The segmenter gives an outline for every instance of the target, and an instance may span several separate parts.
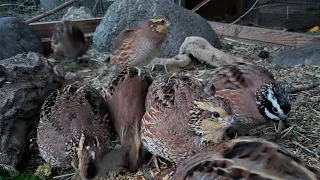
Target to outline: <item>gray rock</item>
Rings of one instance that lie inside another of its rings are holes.
[[[171,25],[167,34],[166,40],[163,46],[163,52],[162,57],[172,57],[178,54],[180,46],[187,36],[199,36],[204,38],[210,42],[215,48],[221,48],[221,46],[217,36],[205,19],[198,15],[178,5],[174,4],[172,0],[120,0],[114,2],[109,8],[99,26],[97,27],[93,37],[93,44],[96,49],[103,52],[112,52],[112,44],[115,37],[124,29],[138,24],[141,20],[150,18],[157,15],[164,14],[168,14]]]
[[[292,66],[305,64],[306,65],[320,65],[320,42],[314,42],[316,43],[311,43],[299,48],[289,50],[280,52],[274,55],[272,59],[271,60],[272,63],[279,65]]]
[[[54,90],[60,87],[63,81],[63,77],[56,76],[53,71],[53,67],[46,58],[39,54],[32,52],[20,54],[13,57],[0,61],[0,141],[0,164],[6,164],[15,167],[18,165],[24,153],[27,143],[27,135],[30,129],[35,127],[35,123],[39,118],[40,109],[47,96]]]
[[[0,30],[1,34],[0,41],[0,60],[3,59],[11,57],[21,53],[28,52],[30,51],[33,52],[43,53],[43,49],[41,41],[37,36],[30,26],[29,26],[20,19],[11,17],[7,17],[3,18],[0,18]]]

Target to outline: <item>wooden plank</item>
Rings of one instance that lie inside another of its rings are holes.
[[[222,36],[231,37],[235,37],[240,39],[244,39],[262,42],[264,42],[282,45],[295,46],[302,46],[306,44],[308,44],[312,42],[318,42],[320,41],[320,37],[312,35],[305,34],[299,33],[287,32],[275,30],[253,27],[238,25],[231,25],[229,24],[210,21],[208,21],[208,22],[217,34]]]
[[[32,23],[29,24],[38,35],[41,38],[51,37],[52,35],[52,33],[56,23],[61,22],[59,21],[52,21],[50,22]],[[73,20],[70,22],[74,25],[75,25],[80,28],[83,32],[84,33],[90,33],[94,32],[96,28],[99,24],[102,19],[101,17],[97,18],[93,18],[85,19]]]

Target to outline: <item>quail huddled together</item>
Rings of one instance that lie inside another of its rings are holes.
[[[154,79],[146,67],[160,52],[170,28],[169,16],[160,15],[141,22],[138,26],[124,29],[114,41],[114,51],[110,62],[120,67],[107,85],[107,94],[105,98],[94,88],[79,82],[73,83],[55,91],[50,95],[42,106],[37,139],[42,157],[50,164],[57,167],[75,167],[83,179],[93,179],[97,174],[100,167],[102,156],[108,153],[107,148],[110,143],[110,134],[112,130],[120,139],[120,145],[126,149],[126,154],[124,158],[126,168],[132,172],[136,172],[143,165],[148,152],[152,154],[154,159],[162,158],[172,163],[175,170],[171,178],[176,180],[187,179],[320,179],[319,171],[310,167],[292,153],[276,144],[262,139],[250,137],[236,137],[227,133],[231,131],[241,132],[267,123],[271,121],[285,123],[291,108],[289,97],[289,91],[286,86],[277,81],[268,70],[258,65],[240,62],[221,66],[199,78],[183,75],[168,75]],[[53,46],[55,54],[63,54],[71,58],[78,57],[88,49],[79,30],[65,21],[60,28],[61,33],[55,35]],[[82,37],[77,42],[71,39],[76,36]],[[63,47],[63,51],[59,50],[59,46]]]

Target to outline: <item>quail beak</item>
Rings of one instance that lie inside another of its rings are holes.
[[[286,122],[287,118],[287,116],[285,115],[280,115],[279,117],[281,121]]]
[[[285,115],[280,115],[279,117],[281,122],[286,126],[289,126],[289,122],[287,120],[287,116]]]
[[[229,116],[223,119],[223,124],[227,127],[233,126],[236,122],[234,118],[234,116]]]

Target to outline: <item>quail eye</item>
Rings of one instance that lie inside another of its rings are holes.
[[[272,107],[272,111],[276,113],[277,113],[277,109],[274,107]]]
[[[161,20],[161,23],[164,24],[165,22],[165,20]]]
[[[213,112],[212,115],[212,117],[216,118],[220,117],[220,114],[217,112]]]

